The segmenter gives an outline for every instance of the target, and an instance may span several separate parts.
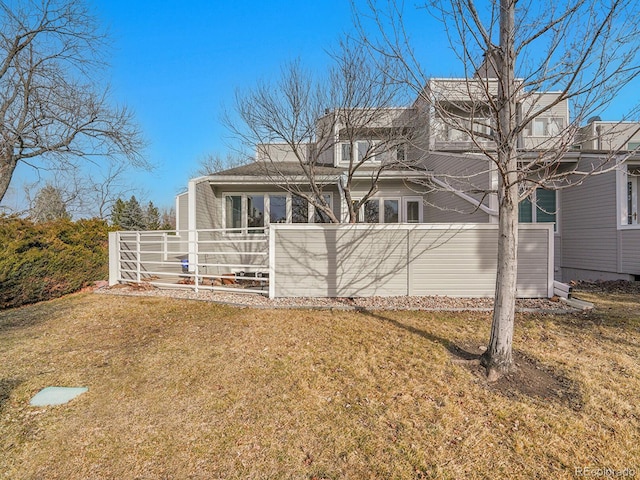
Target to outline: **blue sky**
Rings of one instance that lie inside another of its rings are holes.
[[[339,35],[351,28],[351,10],[348,0],[301,2],[283,0],[257,1],[195,1],[183,2],[111,0],[96,3],[97,12],[109,29],[114,43],[111,76],[114,97],[132,107],[149,143],[148,159],[158,166],[154,173],[139,175],[141,184],[149,191],[149,198],[158,205],[169,204],[177,192],[184,189],[199,160],[209,153],[226,154],[232,141],[221,119],[224,108],[231,108],[235,91],[255,85],[257,80],[277,75],[283,63],[298,57],[311,66],[320,68],[327,60],[325,51],[336,43]]]
[[[313,2],[288,0],[248,1],[226,0],[153,1],[147,0],[88,0],[102,25],[108,30],[112,45],[108,58],[110,66],[106,76],[115,103],[127,105],[133,111],[149,145],[145,157],[156,166],[154,172],[134,172],[131,179],[147,194],[143,196],[158,206],[173,206],[175,194],[185,189],[190,175],[197,167],[198,161],[211,152],[225,156],[233,142],[221,119],[223,110],[231,108],[236,90],[254,86],[258,80],[276,77],[284,63],[298,58],[309,68],[321,70],[329,63],[328,51],[335,47],[341,35],[353,31],[350,0],[322,0]],[[17,170],[3,204],[17,209],[21,200],[23,183],[37,178],[31,169],[21,165]],[[432,31],[428,41],[436,45],[438,41]]]
[[[221,119],[224,108],[231,108],[236,90],[254,86],[258,80],[276,76],[285,62],[298,58],[308,67],[320,70],[330,62],[326,52],[336,45],[341,34],[353,31],[350,0],[294,1],[290,0],[248,1],[206,0],[173,1],[127,0],[89,0],[102,24],[109,32],[112,43],[107,81],[111,84],[113,101],[132,109],[149,145],[145,153],[147,159],[157,167],[154,171],[133,173],[132,180],[146,194],[142,197],[161,207],[172,206],[176,193],[185,189],[190,175],[197,167],[198,161],[210,153],[225,156],[233,142]],[[463,72],[450,51],[441,25],[425,12],[409,8],[406,19],[414,33],[414,46],[423,56],[425,71],[434,76],[461,76]],[[19,202],[22,183],[33,178],[33,173],[23,166],[18,170],[5,203]]]

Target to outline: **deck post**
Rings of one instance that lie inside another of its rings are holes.
[[[194,255],[195,260],[194,269],[194,289],[197,294],[199,290],[199,256],[198,252],[199,232],[198,230],[195,230]]]
[[[137,283],[141,283],[141,238],[140,231],[136,231],[136,275]]]
[[[269,289],[269,298],[271,299],[275,298],[276,288],[276,275],[275,252],[275,244],[277,233],[277,227],[274,225],[270,225],[267,238],[268,242],[268,277],[269,281],[268,285]]]
[[[119,272],[120,258],[120,242],[118,232],[109,232],[108,236],[109,242],[109,286],[115,285],[119,282],[120,278]]]

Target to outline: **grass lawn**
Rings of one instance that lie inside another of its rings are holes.
[[[564,316],[521,314],[517,318],[515,347],[520,356],[521,375],[489,386],[478,369],[458,360],[476,355],[489,336],[489,313],[363,312],[241,309],[201,302],[85,293],[0,313],[0,479],[266,479],[573,478],[580,467],[594,473],[632,471],[640,477],[640,294],[584,294],[580,297],[598,303],[596,313]],[[29,399],[45,386],[88,386],[90,391],[62,407],[29,407]]]

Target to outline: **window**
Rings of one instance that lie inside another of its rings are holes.
[[[363,219],[364,223],[399,223],[401,218],[400,203],[400,198],[374,198],[366,201],[363,208],[364,215]]]
[[[309,212],[308,203],[306,199],[302,197],[296,195],[292,195],[292,223],[308,223],[309,219]]]
[[[380,219],[379,218],[379,202],[378,198],[373,200],[367,200],[364,205],[364,223],[379,223]]]
[[[640,142],[634,141],[630,142],[628,142],[627,150],[632,151],[639,149],[640,147]]]
[[[376,141],[372,140],[359,140],[353,142],[353,145],[356,150],[356,154],[354,160],[354,162],[362,161],[366,156],[368,161],[376,161],[375,149]],[[344,164],[348,164],[351,159],[351,142],[345,142],[341,144],[341,162]]]
[[[264,194],[257,195],[247,195],[247,227],[249,227],[248,233],[264,233],[264,228],[250,228],[253,227],[264,227],[265,209]]]
[[[383,203],[384,208],[383,211],[383,223],[399,223],[399,200],[395,199],[391,200],[384,200]]]
[[[557,230],[556,206],[556,191],[537,188],[531,195],[520,202],[519,207],[518,218],[520,223],[556,223],[553,230]]]
[[[349,143],[342,143],[341,146],[342,153],[341,160],[344,163],[349,163],[351,155],[351,144]]]
[[[423,201],[421,197],[403,197],[403,201],[404,217],[403,221],[407,223],[423,223]]]
[[[269,195],[269,223],[273,224],[278,223],[286,223],[288,218],[287,213],[287,195]]]
[[[544,137],[552,137],[558,135],[564,128],[564,118],[560,117],[539,117],[532,120],[532,122],[525,128],[525,136]]]
[[[622,172],[624,194],[620,205],[622,213],[621,221],[621,225],[636,226],[640,225],[639,212],[640,214],[640,199],[638,193],[638,188],[640,185],[640,165],[628,165]]]
[[[404,144],[400,144],[396,146],[396,161],[401,163],[405,161],[406,159],[406,145]]]
[[[225,211],[226,217],[225,224],[225,228],[230,229],[238,229],[242,228],[242,197],[239,195],[231,195],[225,197]],[[240,230],[237,231],[233,233],[240,233]]]
[[[365,141],[357,141],[358,153],[358,161],[363,160],[367,155],[367,161],[376,161],[375,152],[375,142],[370,140]]]
[[[491,135],[492,131],[491,124],[491,120],[488,118],[474,117],[473,119],[461,117],[453,114],[451,116],[443,126],[437,128],[444,129],[444,134],[435,134],[441,137],[444,136],[444,140],[455,142],[468,142],[472,140],[472,136],[477,141],[487,141],[486,135]]]
[[[228,233],[263,234],[267,225],[281,223],[331,223],[330,216],[318,209],[312,209],[310,203],[303,197],[286,193],[251,193],[249,194],[225,194],[222,200],[222,223],[226,229],[230,229]],[[322,197],[332,211],[333,209],[333,193],[323,193]]]
[[[314,223],[331,223],[329,216],[318,208],[314,208],[314,220],[313,218]],[[333,208],[332,195],[329,193],[322,195],[324,201],[329,207],[331,209]]]

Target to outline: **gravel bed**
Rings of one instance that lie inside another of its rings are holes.
[[[208,290],[197,293],[189,289],[175,289],[157,288],[147,285],[140,287],[125,285],[119,285],[111,288],[104,287],[96,289],[95,293],[137,296],[153,296],[206,301],[243,307],[276,309],[285,308],[338,309],[347,310],[413,310],[436,311],[490,311],[493,307],[493,298],[462,298],[443,296],[403,296],[348,298],[277,298],[273,299],[257,294],[212,291]],[[570,313],[577,310],[562,302],[545,299],[517,299],[516,309],[521,312]]]

